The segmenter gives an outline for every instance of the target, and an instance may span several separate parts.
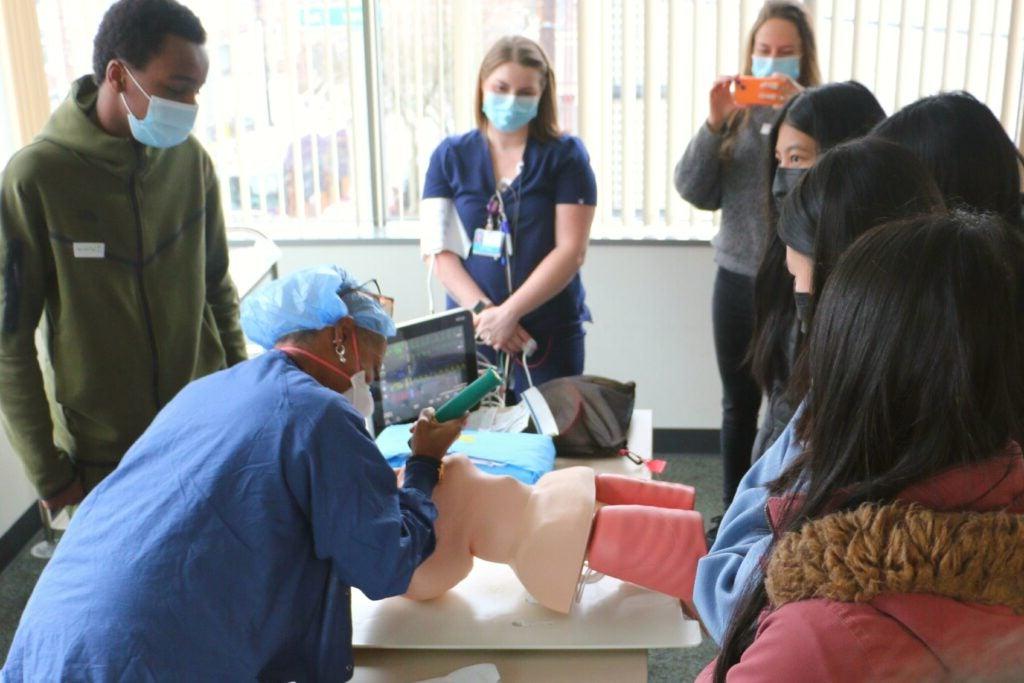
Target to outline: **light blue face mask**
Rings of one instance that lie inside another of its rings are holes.
[[[511,94],[501,94],[487,91],[484,96],[483,111],[493,126],[501,132],[511,132],[519,129],[530,122],[537,115],[540,97],[536,96],[515,96]]]
[[[155,96],[151,96],[143,89],[129,69],[125,66],[125,70],[139,89],[149,100],[148,110],[144,119],[138,119],[129,108],[123,92],[121,96],[128,113],[129,126],[133,137],[142,144],[157,148],[168,148],[183,143],[192,130],[198,111],[198,105],[181,103]]]
[[[791,56],[774,58],[759,56],[752,57],[752,75],[761,78],[768,77],[775,73],[777,73],[788,76],[794,80],[798,80],[800,75],[800,56]]]

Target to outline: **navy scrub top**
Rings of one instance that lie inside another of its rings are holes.
[[[357,587],[373,600],[404,593],[417,566],[433,552],[435,511],[429,483],[406,480],[403,489],[365,428],[363,419],[343,396],[319,384],[278,349],[190,383],[164,408],[111,475],[86,497],[38,582],[20,621],[0,681],[217,681],[345,681],[352,677],[350,587]]]
[[[519,288],[555,246],[555,205],[560,204],[596,205],[596,181],[585,146],[578,137],[563,135],[547,143],[528,137],[520,173],[502,195],[513,239],[511,263],[513,289]],[[465,134],[446,138],[432,154],[426,177],[423,198],[450,198],[471,242],[476,228],[485,227],[487,215],[486,206],[497,188],[486,138],[478,129]],[[519,323],[533,335],[573,328],[593,319],[584,301],[586,295],[578,272],[563,291],[524,317]],[[499,259],[471,254],[462,264],[491,301],[500,304],[509,297],[504,268]],[[448,308],[458,306],[449,296]]]

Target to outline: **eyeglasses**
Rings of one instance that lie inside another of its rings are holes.
[[[343,297],[352,293],[372,299],[377,302],[389,317],[393,317],[394,313],[394,298],[382,294],[378,281],[374,278],[356,287],[341,291],[339,296]]]

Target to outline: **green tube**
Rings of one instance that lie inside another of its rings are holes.
[[[476,405],[489,393],[499,386],[502,381],[501,376],[492,368],[491,368],[454,397],[441,406],[436,412],[436,418],[438,422],[445,422],[463,417],[472,408]]]

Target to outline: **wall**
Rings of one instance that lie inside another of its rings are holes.
[[[660,428],[718,429],[720,417],[720,387],[711,337],[710,299],[715,268],[710,247],[705,244],[635,242],[593,242],[582,274],[595,323],[588,327],[586,372],[622,380],[633,379],[638,385],[637,406],[654,408],[654,426]],[[298,268],[335,261],[363,278],[377,277],[386,293],[396,297],[396,318],[402,320],[428,314],[425,290],[426,268],[420,261],[415,242],[354,242],[284,245],[280,271],[282,275]],[[444,308],[442,290],[435,286],[437,308]]]
[[[29,507],[36,499],[34,491],[27,481],[20,461],[15,455],[5,434],[0,429],[0,535],[6,532]]]

